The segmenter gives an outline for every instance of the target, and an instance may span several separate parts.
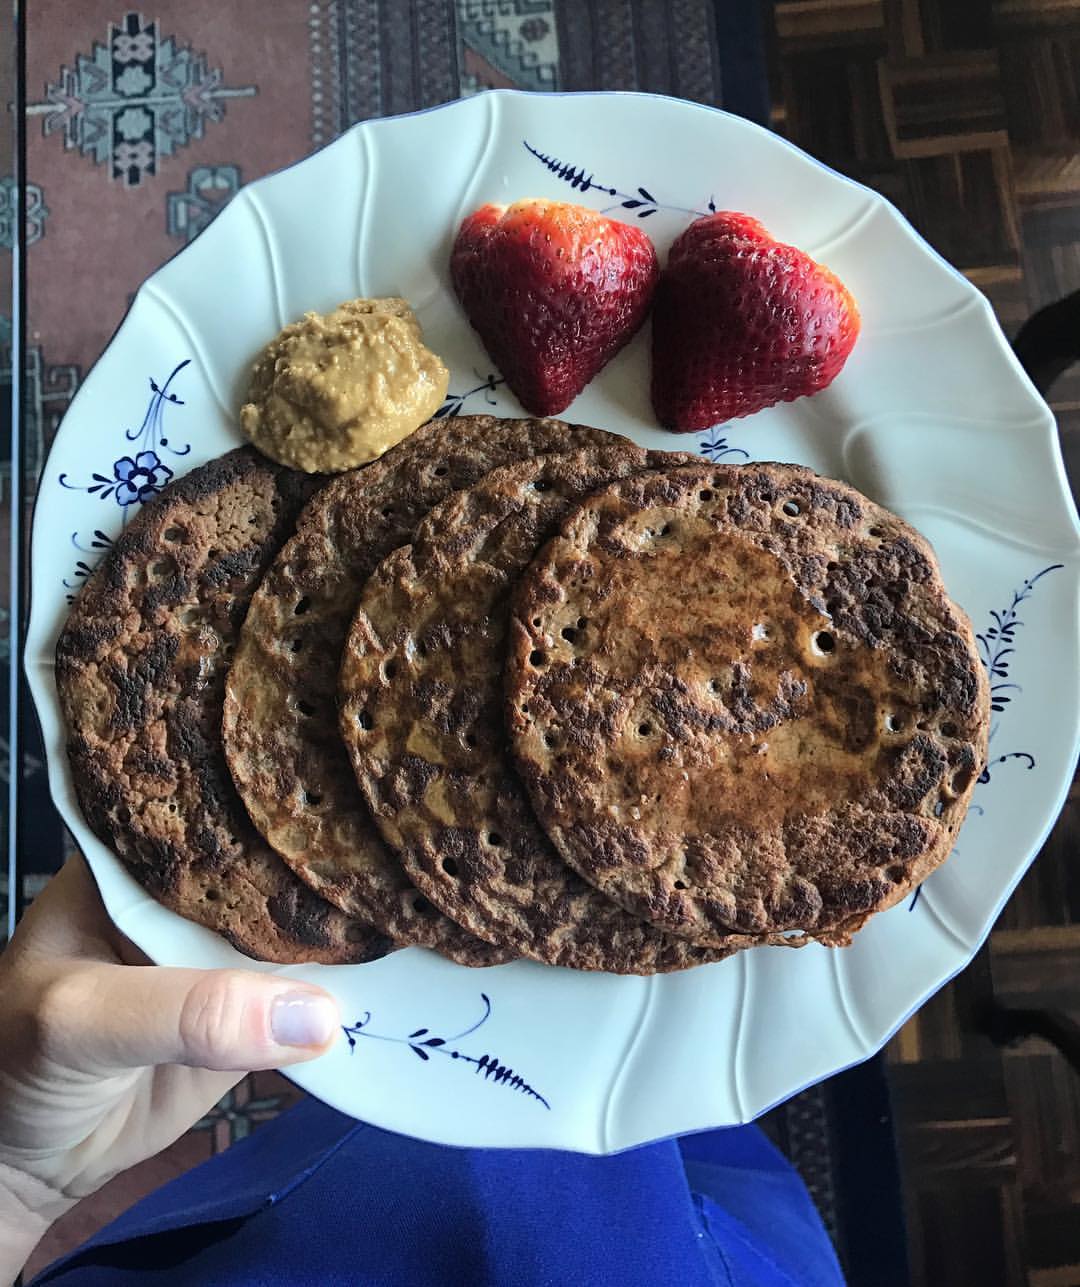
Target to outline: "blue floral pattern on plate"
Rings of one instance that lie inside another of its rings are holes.
[[[175,367],[162,385],[149,378],[151,396],[141,424],[137,428],[124,431],[126,441],[139,443],[141,449],[133,456],[123,455],[113,462],[111,475],[94,472],[88,485],[70,482],[66,473],[61,473],[57,481],[68,490],[83,491],[102,500],[112,497],[121,508],[143,503],[159,493],[173,477],[173,470],[162,461],[160,450],[166,448],[173,456],[182,457],[190,453],[190,444],[179,447],[171,445],[164,431],[164,409],[166,404],[181,406],[185,403],[170,387],[180,372],[189,365],[191,359],[184,359]]]
[[[633,194],[598,181],[592,172],[587,173],[585,169],[541,151],[525,140],[521,140],[524,148],[547,169],[557,177],[570,184],[571,188],[583,194],[592,189],[620,199],[615,205],[606,208],[602,213],[615,209],[623,209],[634,212],[637,218],[645,218],[663,209],[697,218],[717,211],[711,196],[705,210],[682,207],[659,201],[646,187],[638,186]]]
[[[492,1013],[492,1003],[486,994],[480,993],[484,1011],[478,1020],[462,1031],[447,1037],[432,1035],[429,1028],[421,1027],[405,1036],[395,1036],[373,1032],[368,1028],[372,1015],[367,1011],[352,1025],[342,1025],[351,1053],[355,1053],[359,1037],[407,1046],[422,1062],[428,1062],[432,1054],[438,1054],[473,1067],[475,1073],[494,1085],[502,1085],[528,1096],[550,1110],[550,1103],[510,1067],[489,1054],[473,1055],[451,1046],[475,1032],[486,1023]]]
[[[461,415],[464,402],[482,392],[485,394],[485,401],[490,406],[496,406],[496,399],[491,396],[495,389],[505,383],[505,378],[491,371],[479,384],[463,393],[459,394],[448,392],[443,404],[434,414],[433,420]]]
[[[137,428],[125,430],[125,440],[139,444],[140,450],[130,455],[122,455],[112,463],[111,475],[93,472],[89,484],[72,483],[64,471],[58,475],[58,483],[68,490],[84,492],[101,500],[114,499],[122,512],[122,523],[126,523],[129,507],[144,503],[160,493],[174,477],[174,471],[161,459],[163,450],[176,457],[187,456],[191,450],[191,445],[173,446],[166,435],[164,419],[166,405],[183,406],[184,402],[172,388],[174,380],[190,363],[190,357],[178,363],[160,386],[153,376],[149,378],[151,395],[141,423]],[[71,543],[80,553],[88,555],[110,548],[113,540],[104,532],[96,528],[90,541],[81,540],[78,531],[71,533]],[[63,579],[64,588],[73,593],[91,573],[94,565],[79,558],[72,574],[73,580]],[[73,601],[74,593],[66,596],[69,604]]]
[[[1018,615],[1019,605],[1031,597],[1036,583],[1049,573],[1061,569],[1065,565],[1055,562],[1025,580],[1020,589],[1014,591],[1009,605],[1000,611],[991,609],[989,613],[992,623],[985,631],[975,634],[982,661],[990,680],[992,712],[1000,712],[1023,691],[1019,685],[1009,680],[1010,658],[1016,651],[1016,631],[1024,625]],[[991,769],[1010,761],[1022,761],[1029,771],[1036,767],[1036,759],[1029,751],[1012,751],[988,760],[978,779],[978,785],[991,782]],[[916,907],[923,886],[919,886],[915,891],[909,905],[909,912]],[[990,741],[996,736],[997,728],[996,724],[991,726]],[[982,813],[982,807],[973,803],[970,809]]]
[[[729,444],[726,437],[720,436],[719,430],[728,426],[719,425],[714,427],[704,439],[699,443],[699,453],[714,463],[733,457],[748,460],[750,455],[745,449]]]

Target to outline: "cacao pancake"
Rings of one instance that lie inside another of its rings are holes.
[[[180,914],[218,932],[248,956],[278,962],[360,962],[381,956],[393,946],[382,934],[324,902],[303,885],[254,830],[235,791],[223,755],[220,727],[226,667],[251,595],[312,489],[312,482],[243,447],[190,472],[137,512],[80,593],[57,644],[56,678],[77,795],[89,825],[154,897]]]
[[[933,551],[911,527],[854,490],[793,465],[754,464],[736,467],[696,466],[624,479],[584,502],[520,580],[515,598],[507,661],[506,715],[518,769],[539,818],[566,861],[619,904],[665,928],[702,939],[739,933],[843,944],[869,915],[900,900],[948,855],[987,754],[989,687],[968,620],[946,595]]]
[[[415,526],[434,504],[503,463],[577,444],[625,442],[621,437],[555,420],[473,416],[430,421],[370,466],[336,478],[312,500],[254,596],[228,679],[224,727],[226,751],[236,786],[259,831],[306,883],[339,908],[366,918],[400,942],[432,947],[462,964],[489,964],[506,957],[436,912],[416,891],[383,845],[359,793],[337,726],[337,679],[342,648],[363,583],[387,554],[411,539]]]
[[[663,933],[606,898],[564,864],[539,827],[511,767],[502,718],[502,665],[511,592],[516,578],[578,500],[594,489],[658,463],[670,465],[688,457],[652,454],[630,445],[539,457],[502,468],[436,506],[418,528],[412,543],[386,558],[365,586],[344,652],[341,675],[341,729],[359,782],[377,824],[413,883],[452,919],[484,937],[550,964],[623,973],[650,973],[700,964],[726,955]]]

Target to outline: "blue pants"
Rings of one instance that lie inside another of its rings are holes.
[[[153,1193],[75,1252],[39,1274],[34,1283],[70,1287],[327,1287],[338,1284],[385,1287],[709,1287],[833,1286],[843,1281],[832,1247],[799,1176],[755,1127],[710,1132],[599,1158],[552,1151],[451,1149],[385,1133],[309,1099],[214,1158]]]

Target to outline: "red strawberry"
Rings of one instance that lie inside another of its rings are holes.
[[[824,389],[837,377],[855,344],[861,322],[853,297],[835,275],[800,250],[775,241],[758,221],[740,213],[721,212],[696,220],[675,240],[657,292],[653,323],[652,401],[658,418],[666,427],[682,432],[698,430]]]
[[[537,199],[520,201],[510,206],[485,205],[466,218],[459,230],[451,256],[451,278],[467,316],[522,405],[535,415],[553,415],[561,412],[640,327],[648,311],[659,274],[654,246],[643,231],[574,205]]]

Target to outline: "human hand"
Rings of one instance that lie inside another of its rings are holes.
[[[84,859],[71,859],[32,905],[0,960],[0,1284],[13,1279],[50,1223],[78,1200],[124,1170],[167,1147],[204,1114],[247,1072],[295,1063],[324,1053],[340,1031],[336,1004],[327,993],[292,980],[253,971],[177,969],[153,966],[110,922]]]

